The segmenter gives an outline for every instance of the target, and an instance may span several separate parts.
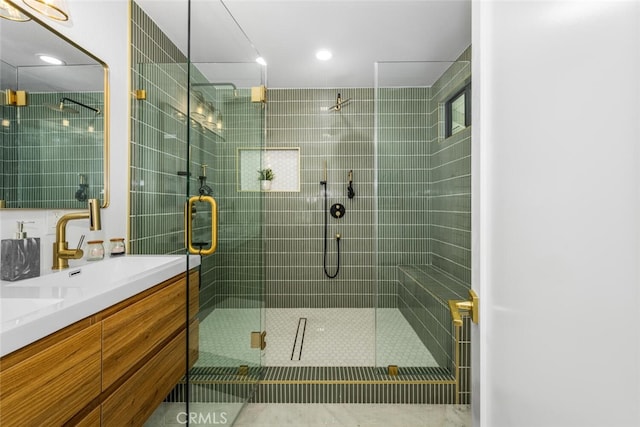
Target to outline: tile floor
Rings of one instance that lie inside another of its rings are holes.
[[[391,364],[402,366],[437,366],[433,358],[399,311],[395,309],[335,309],[266,309],[267,348],[262,352],[249,348],[250,331],[261,330],[261,312],[257,309],[217,309],[207,316],[200,324],[200,357],[196,366],[238,366],[242,364],[270,366],[385,366]],[[466,427],[471,426],[469,406],[451,405],[335,404],[259,404],[223,403],[191,403],[187,416],[184,403],[163,403],[146,423],[144,427],[164,427],[186,425],[186,417],[191,417],[190,425],[207,426],[233,425],[239,427],[318,427],[322,426],[345,427]],[[300,317],[308,319],[301,361],[291,361],[291,354]]]
[[[209,427],[225,425],[239,427],[357,427],[468,427],[472,426],[470,407],[465,405],[400,405],[344,404],[248,404],[243,408],[241,404],[227,404],[217,407],[213,404],[190,404],[191,425],[205,426]],[[146,423],[144,427],[164,427],[185,425],[187,415],[184,411],[184,404],[163,404],[162,410],[157,411]]]
[[[256,309],[216,309],[200,323],[200,357],[196,366],[238,366],[242,364],[270,366],[386,366],[392,364],[400,366],[437,366],[435,361],[398,309],[343,309],[331,308],[319,309],[266,309],[267,348],[261,353],[248,346],[251,331],[260,330],[260,311]],[[291,360],[299,318],[306,318],[307,322],[300,360]]]

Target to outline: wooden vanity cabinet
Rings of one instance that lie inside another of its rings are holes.
[[[31,352],[29,346],[19,351],[24,357],[20,358],[18,354],[11,353],[0,360],[0,426],[29,426],[61,425],[100,395],[101,373],[101,325],[93,324],[68,336],[63,336],[58,340],[47,340],[48,344],[39,351]]]
[[[0,426],[50,425],[111,426],[139,425],[149,417],[184,374],[186,361],[186,274],[181,274],[139,294],[3,357],[0,361]],[[194,270],[189,275],[189,310],[190,333],[189,367],[195,363],[198,353],[198,306],[199,272]]]
[[[103,393],[108,396],[102,401],[102,426],[112,426],[116,427],[137,425],[149,417],[177,383],[184,377],[186,358],[186,287],[184,278],[161,289],[153,294],[153,298],[146,297],[117,311],[103,320]],[[190,347],[198,346],[198,337],[193,335],[193,327],[197,331],[198,322],[197,318],[198,306],[199,276],[198,272],[191,272],[189,281],[190,287],[189,297]],[[133,330],[130,326],[132,321],[136,323],[148,324],[150,327]],[[191,350],[190,367],[196,361]]]

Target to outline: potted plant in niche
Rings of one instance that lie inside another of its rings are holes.
[[[260,187],[262,191],[269,191],[271,188],[272,180],[273,180],[275,176],[272,169],[270,168],[264,168],[266,169],[262,169],[258,170],[261,187]]]

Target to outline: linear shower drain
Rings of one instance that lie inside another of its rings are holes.
[[[300,361],[301,359],[307,323],[307,318],[299,318],[298,324],[292,350],[291,357],[291,361]]]

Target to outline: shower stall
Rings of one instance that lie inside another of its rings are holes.
[[[209,40],[170,38],[152,13],[159,2],[132,3],[132,86],[131,123],[129,252],[133,254],[183,254],[190,239],[192,255],[217,244],[216,253],[202,256],[199,272],[199,316],[190,333],[190,349],[198,349],[183,378],[148,422],[151,427],[187,414],[231,423],[248,400],[256,402],[395,403],[469,403],[468,318],[458,327],[452,323],[447,300],[465,299],[470,283],[470,130],[466,124],[447,137],[449,102],[470,82],[470,48],[457,61],[445,63],[377,63],[375,88],[272,89],[265,100],[266,68],[253,61],[258,54],[221,3],[193,2],[188,17],[191,27],[208,24],[214,32]],[[399,87],[393,78],[399,71],[416,74],[416,85]],[[271,191],[261,189],[259,169],[273,170]],[[217,211],[199,199],[211,195],[217,202]],[[211,40],[229,40],[229,47],[213,47]],[[211,218],[218,217],[217,236],[211,230]]]

